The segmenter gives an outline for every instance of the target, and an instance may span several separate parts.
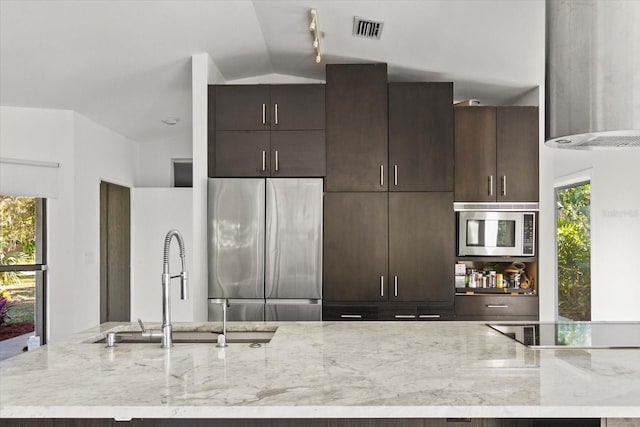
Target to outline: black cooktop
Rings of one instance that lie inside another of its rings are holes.
[[[487,324],[488,326],[517,341],[532,348],[545,349],[545,348],[564,349],[629,348],[640,348],[640,322],[541,322],[537,323],[509,324]]]

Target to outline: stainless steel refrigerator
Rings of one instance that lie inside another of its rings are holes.
[[[306,178],[210,178],[208,186],[208,223],[209,299],[228,299],[227,319],[252,321],[269,320],[321,320],[322,272],[322,179]],[[209,320],[218,321],[222,319],[222,305],[209,303]]]

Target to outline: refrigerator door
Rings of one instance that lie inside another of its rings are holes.
[[[267,179],[266,200],[266,247],[265,290],[266,298],[320,299],[322,291],[322,197],[323,179],[274,179]]]
[[[227,321],[264,321],[264,300],[259,299],[255,300],[246,299],[244,300],[238,300],[230,299],[228,308],[227,309]],[[208,306],[208,321],[217,322],[222,322],[223,318],[223,309],[221,304],[210,304]]]
[[[208,228],[209,286],[208,293],[210,298],[264,298],[264,251],[265,179],[212,178],[208,184]]]
[[[320,300],[305,300],[290,299],[286,300],[267,300],[265,307],[265,321],[318,321],[322,320],[322,306]]]

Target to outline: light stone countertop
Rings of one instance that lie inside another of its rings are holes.
[[[640,350],[531,350],[478,322],[282,322],[246,324],[230,322],[229,330],[278,328],[271,342],[252,349],[248,344],[230,344],[224,351],[211,344],[177,344],[169,351],[156,344],[121,344],[114,348],[88,343],[105,335],[105,330],[139,330],[135,324],[106,324],[65,341],[51,344],[0,363],[0,418],[10,417],[165,418],[309,418],[433,418],[456,417],[481,418],[514,417],[619,417],[640,418]],[[219,324],[174,324],[174,330],[196,326],[202,329],[219,328]]]

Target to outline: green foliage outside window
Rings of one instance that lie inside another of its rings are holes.
[[[35,264],[36,238],[36,198],[20,198],[0,196],[0,265]],[[21,280],[16,272],[0,272],[0,285],[16,284]]]
[[[559,315],[574,320],[591,320],[591,282],[590,259],[591,249],[590,228],[590,183],[573,187],[557,190],[558,211],[557,234],[558,282],[558,301]]]

